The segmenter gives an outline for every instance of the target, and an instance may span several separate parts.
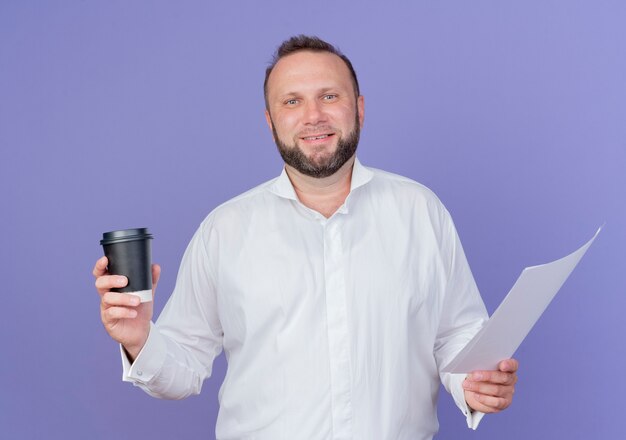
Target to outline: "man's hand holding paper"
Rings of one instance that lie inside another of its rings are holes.
[[[526,268],[505,299],[487,323],[455,358],[442,371],[453,373],[463,373],[471,370],[462,384],[466,402],[471,409],[484,413],[494,413],[505,409],[511,405],[517,379],[518,361],[512,358],[503,360],[497,363],[497,370],[491,370],[497,359],[506,358],[513,354],[597,236],[601,229],[600,227],[593,238],[579,249],[567,256],[548,264]]]
[[[463,384],[465,398],[468,405],[471,409],[485,413],[493,413],[501,411],[507,408],[511,404],[517,379],[517,372],[519,365],[518,361],[514,359],[508,359],[500,362],[498,366],[498,370],[486,370],[474,371],[468,375]]]

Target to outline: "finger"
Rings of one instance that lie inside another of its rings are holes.
[[[101,295],[113,288],[120,288],[126,286],[128,282],[127,278],[125,276],[117,275],[104,275],[97,278],[95,282],[95,286]]]
[[[102,302],[105,307],[114,306],[125,306],[134,307],[140,305],[140,299],[138,296],[125,293],[117,292],[110,292],[110,291],[103,294],[102,298]]]
[[[502,361],[499,363],[498,368],[500,371],[513,373],[517,371],[519,367],[519,363],[516,359],[510,358],[512,359],[507,359]]]
[[[155,290],[159,280],[161,271],[160,265],[156,264],[152,264],[152,277],[153,291]]]
[[[510,385],[502,385],[486,382],[474,382],[469,380],[465,380],[462,385],[464,389],[470,391],[481,394],[486,395],[497,397],[503,397],[507,398],[513,395],[514,391],[514,386]]]
[[[101,311],[104,325],[112,325],[116,321],[123,319],[132,319],[137,316],[137,312],[135,309],[126,307],[109,307]]]
[[[478,393],[474,393],[472,397],[479,404],[477,405],[475,404],[471,406],[476,410],[487,413],[498,412],[508,408],[512,402],[512,398],[495,397]],[[474,407],[478,406],[478,408]]]
[[[511,385],[516,383],[517,377],[515,373],[510,373],[498,371],[473,371],[468,377],[471,381],[478,382],[490,382],[496,384]]]
[[[97,278],[107,273],[108,260],[106,256],[104,256],[99,259],[96,262],[92,272],[93,276]]]

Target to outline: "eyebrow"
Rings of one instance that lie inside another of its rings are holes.
[[[323,94],[328,92],[331,91],[335,93],[338,91],[338,87],[322,87],[317,93],[319,94]],[[303,94],[300,92],[292,91],[294,92],[287,92],[283,94],[282,94],[277,98],[282,99],[292,96],[297,96]]]

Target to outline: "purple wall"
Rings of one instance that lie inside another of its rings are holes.
[[[441,439],[620,438],[626,430],[621,420],[626,390],[623,310],[626,305],[623,277],[626,242],[626,11],[623,1],[526,1],[513,5],[497,1],[405,2],[402,6],[341,2],[263,1],[235,7],[239,2],[92,1],[0,2],[0,142],[2,315],[0,325],[3,347],[0,369],[0,437],[10,439],[67,438],[109,439],[170,438],[213,438],[218,392],[225,365],[222,357],[200,396],[177,402],[155,400],[122,381],[118,350],[102,328],[91,269],[102,250],[97,243],[103,230],[148,225],[155,235],[154,258],[164,269],[155,304],[159,312],[172,290],[181,254],[199,222],[219,203],[279,173],[281,163],[263,119],[262,80],[266,64],[279,41],[295,33],[314,33],[335,43],[353,59],[366,99],[366,121],[359,153],[362,163],[409,176],[433,188],[452,212],[489,312],[493,312],[524,266],[547,262],[577,248],[606,220],[606,228],[517,353],[522,366],[514,405],[505,413],[486,418],[476,433],[469,431],[446,394],[440,404]]]

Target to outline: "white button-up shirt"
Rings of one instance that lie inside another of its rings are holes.
[[[214,358],[224,349],[228,360],[227,373],[219,395],[220,405],[216,429],[217,439],[353,439],[362,440],[431,439],[437,430],[436,404],[441,379],[474,429],[483,414],[469,412],[461,386],[463,377],[439,372],[481,327],[487,316],[450,216],[433,192],[410,179],[364,167],[356,160],[353,170],[350,195],[336,213],[328,219],[300,203],[285,170],[280,176],[216,208],[201,225],[184,253],[174,292],[156,323],[152,325],[147,343],[132,365],[123,355],[124,377],[153,396],[178,399],[200,392],[203,380],[210,376]]]

